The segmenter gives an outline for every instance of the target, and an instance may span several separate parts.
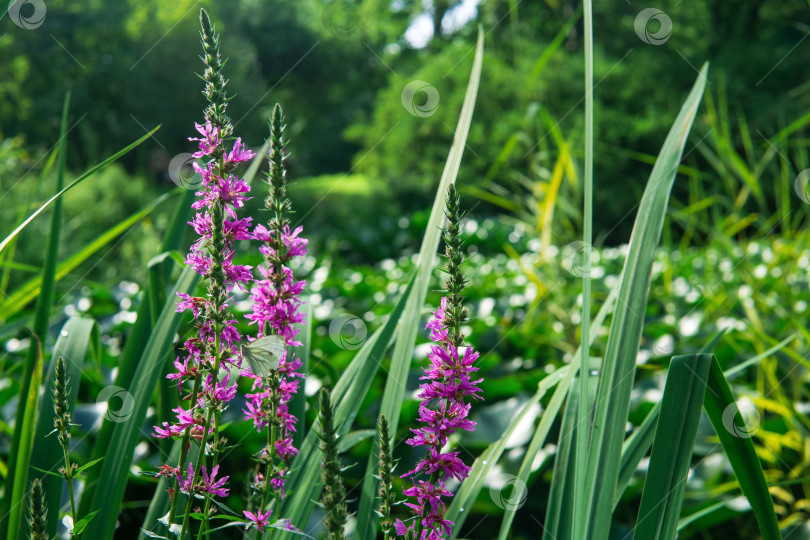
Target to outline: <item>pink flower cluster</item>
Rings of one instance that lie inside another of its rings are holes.
[[[269,263],[258,268],[262,279],[256,281],[251,291],[253,302],[252,312],[245,317],[258,326],[258,337],[269,335],[281,335],[289,346],[300,346],[301,342],[296,339],[299,329],[296,325],[304,321],[304,316],[299,310],[302,303],[300,297],[306,282],[295,280],[289,263],[294,257],[306,255],[307,240],[299,237],[303,228],[299,227],[291,232],[289,226],[285,226],[279,231],[272,231],[259,224],[254,230],[254,239],[265,242],[259,249]],[[299,388],[299,379],[303,377],[299,370],[302,364],[298,358],[288,354],[288,348],[281,357],[274,382],[243,370],[243,375],[254,379],[253,392],[247,395],[245,417],[253,421],[256,429],[261,431],[273,423],[279,429],[275,441],[274,453],[287,466],[298,452],[293,443],[292,435],[295,431],[296,418],[288,412],[288,404]],[[255,479],[255,484],[261,486],[266,481],[270,482],[272,488],[284,497],[286,467],[274,465],[267,480],[260,474]],[[267,456],[267,448],[262,458],[273,460],[273,456]]]
[[[194,471],[193,464],[189,462],[187,473],[184,477],[179,471],[179,469],[175,471],[175,475],[178,481],[181,492],[188,494],[192,491],[207,493],[213,496],[226,497],[230,489],[223,487],[229,477],[229,475],[220,479],[215,479],[218,473],[219,465],[215,465],[209,475],[205,466],[202,467],[203,478],[196,481],[196,486],[194,480]]]
[[[418,397],[423,400],[419,408],[419,421],[424,426],[410,431],[415,435],[406,441],[410,446],[427,446],[427,452],[412,471],[407,472],[403,477],[413,477],[421,473],[429,479],[415,481],[414,486],[403,491],[404,496],[416,498],[416,503],[405,502],[416,517],[409,526],[397,519],[394,527],[398,536],[405,536],[410,531],[422,530],[421,539],[432,540],[450,536],[453,523],[444,518],[446,507],[441,497],[453,496],[445,487],[444,479],[451,477],[460,481],[468,476],[470,469],[458,456],[459,452],[442,451],[451,435],[458,429],[473,431],[476,424],[467,418],[471,405],[465,402],[465,398],[481,399],[479,384],[482,379],[472,380],[471,375],[478,369],[472,365],[480,355],[470,347],[466,347],[462,355],[449,334],[446,322],[447,299],[443,298],[440,306],[426,327],[431,330],[431,339],[434,343],[429,354],[430,365],[423,370],[425,374],[421,379],[427,381],[421,385]]]
[[[166,377],[176,382],[182,399],[189,402],[188,411],[181,406],[173,410],[178,418],[175,423],[163,422],[162,426],[155,426],[154,436],[160,438],[182,438],[188,429],[190,437],[199,441],[203,438],[206,407],[220,408],[235,397],[236,385],[227,374],[215,383],[212,374],[215,364],[214,352],[217,336],[219,341],[219,354],[222,366],[240,366],[239,344],[241,337],[236,327],[237,321],[228,316],[228,294],[236,286],[245,289],[252,280],[251,267],[233,263],[234,241],[253,238],[249,229],[251,218],[237,219],[236,210],[244,205],[249,188],[241,178],[228,174],[238,163],[251,159],[253,155],[238,138],[230,152],[224,151],[222,159],[211,159],[204,167],[194,164],[195,169],[202,177],[201,190],[197,192],[197,199],[191,206],[198,211],[190,224],[200,237],[191,247],[185,261],[211,283],[219,281],[224,292],[216,307],[213,289],[209,285],[209,294],[205,297],[195,297],[179,292],[178,312],[191,311],[198,328],[198,334],[185,341],[186,357],[174,360],[176,371]],[[227,479],[214,480],[219,466],[213,468],[210,478],[203,466],[203,479],[194,479],[193,469],[190,463],[185,479],[178,469],[175,473],[182,491],[186,492],[193,487],[213,495],[224,496],[228,490],[222,487]],[[199,151],[193,154],[196,159],[210,156],[223,146],[217,128],[208,123],[204,126],[195,125],[201,137],[189,139],[199,142]],[[222,251],[215,253],[213,216],[218,210],[222,217]],[[216,337],[213,315],[218,315],[223,322]],[[199,377],[200,385],[196,395],[192,395],[191,388]]]

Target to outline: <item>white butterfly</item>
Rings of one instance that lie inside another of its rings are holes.
[[[285,338],[279,335],[272,335],[263,337],[241,346],[242,357],[247,360],[253,374],[262,377],[266,377],[272,371],[278,369],[280,359],[284,352],[286,345]]]

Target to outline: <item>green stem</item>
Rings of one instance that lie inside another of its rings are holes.
[[[209,432],[209,428],[212,418],[213,409],[209,409],[207,416],[202,439],[200,442],[200,446],[194,471],[193,479],[199,478],[202,463],[205,458],[205,445]],[[188,496],[184,511],[184,517],[180,537],[181,539],[185,537],[185,533],[188,527],[189,518],[194,497],[194,485],[192,482]],[[217,359],[217,365],[220,363]]]
[[[198,532],[197,540],[201,540],[203,531],[204,531],[207,539],[210,539],[209,522],[209,513],[211,506],[211,499],[207,498],[205,503],[203,523]],[[214,417],[214,448],[219,449],[219,416],[218,412],[215,412]],[[212,470],[218,463],[218,451],[214,451],[212,459]]]
[[[181,454],[178,465],[181,475],[184,468],[190,446],[190,435],[191,427],[187,427],[184,433],[182,441]],[[179,490],[179,482],[175,476],[174,487],[174,495],[171,506],[167,526],[168,528],[172,525],[176,516],[177,503],[180,495]],[[199,373],[195,379],[193,389],[190,395],[190,403],[189,408],[191,409],[198,393],[201,382],[202,375]]]
[[[72,482],[73,478],[73,472],[68,453],[67,444],[62,444],[65,462],[65,479],[67,480],[71,510],[71,516],[75,528],[76,522],[76,512],[74,498],[74,494]],[[81,535],[74,535],[77,538]]]
[[[269,493],[270,478],[274,463],[275,457],[275,444],[277,437],[277,426],[275,420],[276,415],[275,396],[271,394],[270,405],[271,409],[269,430],[268,431],[268,460],[266,464],[265,477],[265,483],[262,496],[261,505],[258,511],[263,512],[267,501],[267,497]],[[270,388],[273,388],[273,394],[276,394],[275,388],[277,383],[275,379],[276,375],[274,373]]]
[[[224,203],[220,200],[215,200],[212,212],[212,222],[211,253],[214,260],[214,268],[211,274],[212,284],[208,294],[213,298],[214,343],[213,351],[215,360],[213,368],[209,372],[212,377],[211,388],[215,388],[218,381],[219,371],[222,358],[220,336],[222,329],[220,317],[224,287],[223,283],[222,256],[221,246],[223,242],[223,223]],[[184,540],[194,497],[194,482],[199,476],[202,464],[205,459],[205,446],[208,438],[210,427],[215,411],[215,407],[209,407],[207,412],[203,435],[200,446],[188,498],[185,506],[183,523],[180,538]],[[224,156],[220,155],[219,160],[219,174],[223,174],[224,168]],[[218,444],[212,448],[213,459],[217,460]]]
[[[590,276],[591,269],[592,219],[594,136],[593,65],[593,17],[591,0],[583,0],[584,14],[585,86],[585,153],[583,219],[584,223],[583,240],[586,257],[583,281],[583,295],[581,315],[581,350],[577,415],[577,437],[575,448],[573,538],[584,538],[584,531],[588,530],[590,500],[591,494],[585,475],[589,441],[588,421],[590,400],[589,391],[590,368],[589,361],[591,285]]]
[[[422,520],[427,517],[428,509],[426,505],[423,509],[422,514],[419,516],[416,529],[414,536],[415,540],[421,538],[422,531],[423,529],[422,524]],[[435,484],[439,479],[439,471],[434,471],[431,475],[429,481],[431,485],[435,485]]]
[[[194,472],[193,479],[198,479],[203,461],[205,458],[205,447],[214,411],[214,408],[209,408],[207,415]],[[212,376],[211,387],[215,387],[218,381],[218,374],[221,360],[220,351],[220,324],[217,320],[214,325],[215,337],[215,342],[214,346],[215,354],[215,364],[211,372]],[[184,539],[188,524],[194,497],[194,486],[192,482],[188,496],[184,511],[184,517],[181,531],[180,538]],[[213,451],[216,460],[216,447]],[[217,314],[219,306],[215,305]]]

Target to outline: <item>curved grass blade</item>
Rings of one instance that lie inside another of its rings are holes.
[[[614,502],[614,510],[631,480],[634,473],[643,458],[651,447],[655,432],[655,426],[661,406],[659,401],[649,412],[642,423],[625,442],[623,446],[620,470]],[[779,351],[795,338],[795,333],[775,346],[725,371],[724,376],[729,377]],[[716,344],[725,332],[721,331],[699,352],[708,353],[713,351]]]
[[[65,359],[69,393],[68,398],[69,410],[74,411],[80,386],[82,366],[88,352],[100,351],[100,336],[98,327],[95,320],[71,316],[62,328],[51,358],[56,359],[60,357]],[[47,436],[53,429],[53,398],[52,391],[55,373],[55,362],[52,361],[45,383],[35,435],[31,466],[48,471],[53,471],[64,464],[62,448],[55,436]],[[46,529],[51,537],[55,538],[61,497],[64,481],[61,476],[54,477],[50,476],[41,479],[49,510]],[[29,476],[29,480],[39,475],[32,472]]]
[[[706,393],[704,404],[707,414],[740,485],[741,490],[748,500],[753,510],[764,540],[780,539],[781,535],[773,504],[759,459],[756,454],[749,429],[742,418],[730,387],[717,360],[713,356],[708,376],[708,387],[710,391]]]
[[[471,73],[452,145],[441,178],[421,246],[417,267],[418,278],[412,294],[409,298],[403,319],[403,325],[398,335],[383,396],[379,415],[388,418],[390,432],[396,434],[407,379],[410,369],[420,318],[433,270],[434,259],[438,250],[446,195],[449,186],[456,181],[472,119],[483,63],[483,30],[479,27],[476,49]],[[378,485],[375,471],[378,465],[379,443],[375,434],[369,456],[357,515],[356,534],[359,538],[374,538],[378,520],[373,512]]]
[[[5,495],[0,503],[0,530],[8,525],[8,539],[16,539],[22,514],[21,501],[27,487],[28,465],[35,426],[36,406],[38,402],[38,391],[42,369],[42,351],[47,340],[50,317],[54,295],[55,274],[58,260],[62,221],[62,203],[61,198],[54,207],[45,253],[45,258],[42,273],[42,291],[36,302],[33,325],[33,338],[24,364],[19,405],[15,417],[15,426],[8,461],[8,476],[5,483]],[[70,96],[69,92],[65,95],[60,126],[59,151],[59,162],[57,174],[57,190],[61,189],[64,182],[66,155],[66,135]],[[26,410],[32,404],[27,393],[33,390],[37,392],[33,410]],[[39,377],[34,384],[34,377]]]
[[[694,522],[698,520],[714,513],[726,507],[732,501],[727,499],[708,506],[691,514],[690,514],[679,519],[677,527],[677,531],[680,532]]]
[[[93,167],[77,178],[60,190],[34,212],[10,234],[0,243],[0,253],[4,251],[8,246],[33,220],[53,203],[61,198],[61,196],[82,181],[86,179],[138,146],[152,136],[160,127],[159,125],[148,133]]]
[[[30,211],[33,206],[36,194],[39,192],[45,178],[48,177],[59,153],[59,146],[57,145],[49,155],[43,167],[38,176],[34,187],[31,191],[25,204],[21,206],[17,217],[15,223],[22,223],[26,215]],[[0,276],[0,296],[5,299],[12,269],[8,264],[13,262],[17,245],[17,241],[12,241],[9,245],[8,249],[0,253],[0,261],[5,267],[1,278]]]
[[[39,389],[42,377],[42,348],[37,339],[32,339],[36,344],[36,350],[31,375],[27,385],[21,388],[21,409],[23,413],[22,419],[15,430],[15,435],[19,432],[20,436],[12,450],[17,452],[16,459],[9,463],[7,485],[11,485],[11,490],[6,491],[4,498],[8,503],[7,518],[7,539],[21,538],[23,533],[22,520],[30,461],[34,440],[39,398]]]
[[[146,217],[156,207],[170,197],[173,193],[167,193],[151,202],[146,207],[127,218],[103,233],[94,240],[58,265],[55,275],[55,280],[59,281],[82,263],[125,231]],[[19,312],[41,292],[42,277],[37,277],[21,285],[0,304],[0,318],[6,320]]]
[[[638,540],[669,540],[675,538],[686,486],[687,475],[691,461],[706,390],[706,383],[713,358],[711,354],[698,354],[687,356],[677,356],[672,359],[668,372],[653,444],[649,468],[642,495],[634,537]]]
[[[575,522],[587,524],[585,537],[595,540],[606,539],[610,528],[614,496],[617,485],[621,453],[634,378],[636,358],[643,325],[653,259],[661,236],[669,197],[686,141],[704,91],[708,66],[704,65],[668,135],[653,169],[638,210],[622,275],[616,312],[611,325],[594,408],[593,426],[588,440],[587,469],[582,477],[585,484],[576,497],[584,497],[585,501],[575,500]]]
[[[153,290],[157,269],[150,267],[150,281],[144,294],[144,299],[138,308],[135,322],[131,328],[118,362],[118,372],[113,385],[127,387],[132,380],[136,369],[144,353],[143,344],[148,341],[158,317],[152,314],[163,308],[163,302],[155,306],[154,300],[162,295]],[[188,227],[187,223],[190,217],[191,204],[196,197],[194,190],[185,190],[175,209],[160,248],[162,253],[151,260],[163,266],[163,279],[160,283],[170,283],[172,256],[165,257],[158,263],[162,255],[181,249]],[[85,515],[90,511],[89,507],[97,482],[101,470],[93,469],[85,477],[86,482],[84,495],[79,503],[79,515]],[[92,458],[96,459],[105,455],[112,432],[116,424],[112,422],[103,422],[93,448]]]
[[[176,311],[176,292],[191,292],[199,279],[192,267],[187,267],[183,271],[173,290],[169,295],[153,331],[143,349],[143,355],[127,388],[134,401],[132,410],[126,420],[114,424],[109,442],[105,445],[108,451],[98,476],[98,484],[104,488],[95,490],[90,505],[90,511],[100,510],[95,519],[89,524],[85,534],[87,538],[113,538],[116,521],[128,478],[131,459],[136,445],[141,435],[141,427],[164,364],[172,352],[172,343],[182,315]]]

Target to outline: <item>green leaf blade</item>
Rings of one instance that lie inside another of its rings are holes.
[[[124,421],[116,422],[112,430],[112,435],[105,446],[109,451],[98,475],[98,484],[104,489],[97,489],[93,494],[90,508],[99,510],[98,518],[93,520],[86,531],[89,538],[112,538],[120,506],[127,483],[132,456],[141,433],[140,429],[160,375],[164,364],[171,356],[173,339],[180,322],[181,314],[176,311],[176,292],[191,292],[200,277],[188,266],[182,273],[166,302],[153,332],[144,347],[142,357],[130,382],[138,381],[127,388],[134,401],[132,411]]]
[[[390,432],[396,435],[406,382],[410,370],[420,317],[433,271],[433,261],[438,249],[444,210],[445,196],[450,185],[456,181],[472,119],[483,63],[483,30],[479,28],[476,50],[471,73],[453,141],[437,191],[420,250],[417,268],[417,280],[413,293],[409,298],[403,318],[403,324],[396,341],[388,379],[385,388],[379,413],[389,421]],[[377,522],[373,509],[379,484],[374,472],[378,462],[379,443],[375,435],[368,461],[357,516],[356,534],[361,538],[373,538],[376,533]]]
[[[669,540],[675,538],[689,470],[706,390],[706,384],[713,356],[707,353],[688,356],[678,356],[673,358],[668,372],[655,435],[647,478],[644,486],[634,538],[638,540]]]
[[[670,194],[688,135],[704,91],[708,66],[704,65],[666,139],[652,172],[639,207],[621,280],[617,311],[611,325],[603,366],[601,370],[588,449],[588,467],[584,475],[585,487],[576,497],[585,497],[586,501],[575,500],[575,508],[586,513],[575,515],[575,521],[587,523],[587,538],[597,540],[606,539],[610,528],[614,497],[617,485],[621,454],[634,377],[636,357],[640,340],[649,289],[649,282],[656,249],[660,240]]]
[[[706,393],[704,406],[711,423],[736,476],[742,491],[750,503],[765,540],[773,540],[782,539],[773,504],[763,472],[761,463],[757,457],[748,427],[744,425],[732,391],[715,357],[708,374],[708,387],[710,391]]]

